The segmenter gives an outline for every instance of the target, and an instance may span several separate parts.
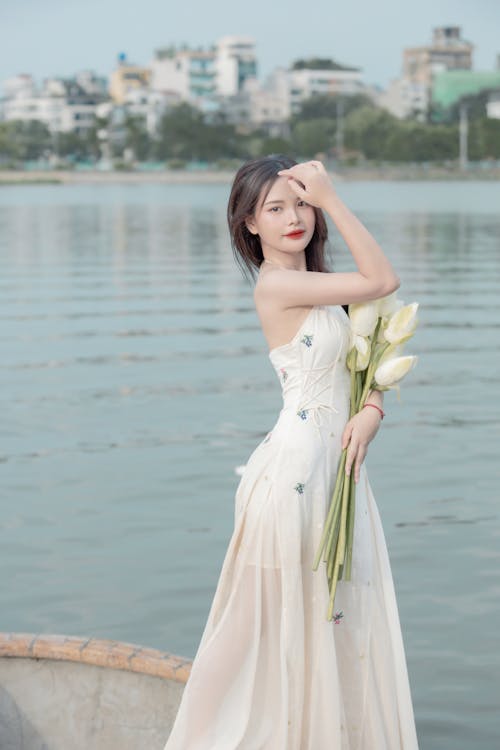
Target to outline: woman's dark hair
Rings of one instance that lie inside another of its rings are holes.
[[[249,272],[254,277],[263,260],[263,255],[259,237],[248,230],[245,221],[254,214],[262,190],[267,188],[265,195],[267,195],[278,176],[278,171],[294,166],[298,162],[284,155],[270,155],[249,161],[242,165],[234,178],[227,209],[227,218],[234,257],[245,275]],[[328,237],[328,230],[322,210],[313,206],[315,215],[315,229],[312,237],[305,250],[307,270],[323,272],[328,271],[325,259],[325,244]]]

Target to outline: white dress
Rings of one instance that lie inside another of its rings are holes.
[[[363,462],[357,486],[351,582],[338,581],[333,621],[326,620],[329,596],[324,560],[312,570],[335,480],[343,430],[349,416],[350,374],[345,362],[349,344],[349,318],[341,306],[313,306],[291,342],[271,350],[269,356],[283,389],[283,406],[275,425],[250,455],[236,492],[234,526],[207,621],[165,750],[416,750],[418,746],[409,682],[396,599],[384,533]]]

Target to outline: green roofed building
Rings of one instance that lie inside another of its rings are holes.
[[[445,109],[455,104],[464,96],[477,94],[485,90],[500,90],[500,70],[488,71],[453,70],[435,73],[433,77],[432,88],[432,102],[440,108]]]

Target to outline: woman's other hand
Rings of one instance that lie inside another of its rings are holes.
[[[343,450],[348,445],[345,469],[347,475],[350,474],[352,465],[354,464],[354,476],[356,484],[359,481],[361,465],[365,458],[368,450],[368,445],[377,433],[380,426],[381,416],[377,410],[372,408],[363,408],[346,423],[342,436],[341,446]]]
[[[297,164],[290,168],[279,171],[277,175],[287,177],[290,187],[301,199],[314,206],[321,208],[325,208],[330,198],[336,195],[334,187],[330,178],[327,173],[323,164],[319,161],[310,161]]]

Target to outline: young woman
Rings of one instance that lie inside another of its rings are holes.
[[[405,655],[391,570],[382,526],[363,460],[383,418],[382,392],[372,391],[366,401],[371,405],[349,419],[350,375],[345,361],[351,335],[347,304],[383,297],[400,287],[399,278],[374,238],[340,199],[320,161],[298,164],[284,156],[270,156],[244,164],[235,176],[228,205],[229,229],[237,261],[256,276],[254,302],[269,349],[269,357],[283,390],[283,407],[274,426],[249,457],[235,497],[235,523],[210,611],[166,750],[417,750],[418,746]],[[351,581],[338,581],[333,621],[326,619],[329,594],[324,563],[314,572],[313,565],[333,489],[341,450],[348,445],[346,472],[353,471],[357,485]],[[327,231],[323,210],[327,212],[345,240],[359,270],[347,273],[329,273],[323,257]]]

